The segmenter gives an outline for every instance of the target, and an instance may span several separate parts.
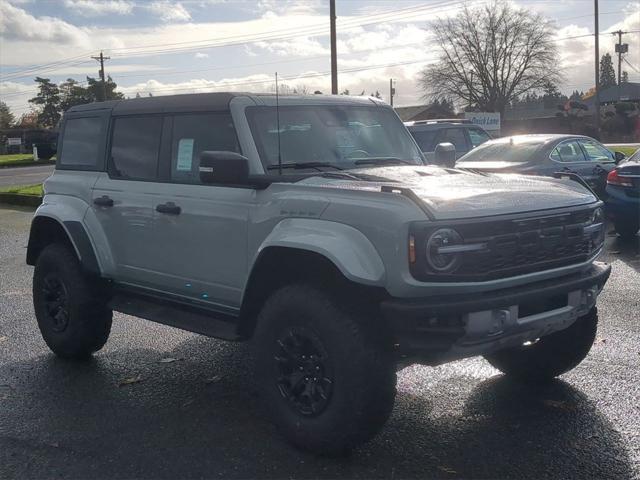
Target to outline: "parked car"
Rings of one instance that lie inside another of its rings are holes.
[[[391,413],[396,391],[396,370],[412,363],[435,365],[479,354],[511,378],[542,381],[569,371],[585,358],[595,338],[598,319],[595,301],[609,276],[610,267],[596,261],[604,240],[602,202],[576,181],[480,174],[424,165],[422,154],[392,109],[378,100],[337,96],[283,97],[214,93],[98,102],[71,108],[64,116],[55,171],[44,185],[45,196],[32,221],[26,262],[33,266],[33,302],[38,325],[48,347],[62,358],[83,359],[102,348],[110,335],[113,310],[229,341],[252,341],[255,349],[257,386],[276,426],[294,444],[315,452],[341,453],[369,439],[381,428]]]
[[[441,119],[437,120],[427,120],[421,121],[405,122],[405,125],[426,157],[428,163],[436,164],[440,163],[435,154],[437,146],[444,143],[451,143],[455,148],[455,159],[459,158],[474,148],[491,139],[491,136],[481,127],[472,123],[468,120],[460,119]]]
[[[604,196],[607,175],[625,155],[619,152],[613,152],[591,137],[560,134],[538,134],[536,135],[522,135],[499,138],[487,142],[480,147],[470,152],[456,162],[456,167],[496,173],[517,173],[529,175],[553,176],[559,172],[577,173],[600,197]]]
[[[619,164],[608,174],[606,189],[607,196],[606,207],[607,216],[613,221],[617,233],[623,238],[631,238],[635,236],[640,228],[640,148],[627,160]]]

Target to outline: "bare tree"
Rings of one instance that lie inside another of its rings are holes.
[[[511,101],[528,92],[542,90],[545,86],[557,84],[561,78],[558,68],[558,53],[553,41],[553,25],[548,19],[524,9],[519,9],[501,0],[491,4],[475,8],[465,7],[457,17],[436,20],[432,26],[440,52],[439,61],[424,68],[420,81],[426,98],[433,100],[444,98],[454,99],[460,106],[478,108],[485,111],[495,111],[503,114],[505,108]]]

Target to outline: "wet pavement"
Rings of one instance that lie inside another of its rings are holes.
[[[54,165],[40,165],[36,166],[7,168],[0,168],[0,188],[12,186],[38,184],[41,183],[49,177],[54,172]]]
[[[587,359],[579,367],[546,387],[534,387],[508,382],[482,359],[470,359],[434,368],[413,365],[399,372],[398,395],[394,413],[380,435],[348,457],[337,459],[319,457],[295,450],[282,440],[265,418],[251,375],[248,346],[227,343],[117,314],[109,342],[89,363],[62,362],[48,351],[37,330],[30,295],[32,268],[23,264],[31,211],[0,207],[0,478],[515,478],[640,478],[640,236],[634,242],[622,242],[610,233],[603,259],[612,263],[614,271],[599,301],[600,325],[597,341]]]

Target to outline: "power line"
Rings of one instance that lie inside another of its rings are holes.
[[[623,57],[623,61],[636,72],[639,73],[640,73],[640,70],[633,65],[628,61],[626,57]]]

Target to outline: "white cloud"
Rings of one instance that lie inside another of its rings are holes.
[[[297,38],[279,41],[273,41],[267,42],[263,41],[254,43],[255,47],[264,49],[279,56],[305,56],[329,54],[330,50],[321,44],[318,40],[307,37],[299,37]]]
[[[196,52],[194,56],[197,59],[202,59],[209,58],[209,54],[200,52]]]
[[[259,0],[255,8],[265,14],[286,15],[296,16],[305,15],[315,15],[319,13],[324,13],[328,14],[329,9],[327,3],[320,0]]]
[[[4,40],[25,41],[39,41],[52,42],[66,44],[81,44],[87,42],[88,38],[86,29],[80,28],[66,22],[58,18],[48,17],[43,17],[37,18],[23,10],[12,5],[5,1],[0,1],[0,34]],[[5,53],[5,46],[3,46],[3,56]]]
[[[149,10],[156,15],[159,16],[162,21],[170,23],[173,22],[183,22],[191,20],[191,16],[187,9],[180,3],[175,3],[168,0],[162,0],[158,1],[155,1],[148,5]]]
[[[65,7],[81,15],[89,17],[96,16],[117,14],[118,15],[127,15],[132,13],[134,5],[132,2],[125,0],[64,0]]]

